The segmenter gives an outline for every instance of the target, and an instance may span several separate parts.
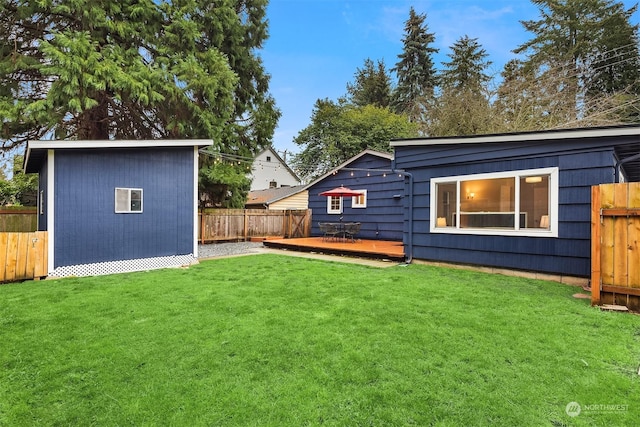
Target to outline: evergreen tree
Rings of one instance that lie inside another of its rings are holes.
[[[486,60],[488,55],[477,40],[464,36],[455,42],[451,47],[451,51],[448,55],[451,60],[443,63],[444,67],[440,77],[442,91],[432,112],[428,131],[431,136],[471,135],[491,132],[495,124],[488,97],[487,83],[491,80],[486,71],[491,62]]]
[[[398,83],[393,95],[393,106],[396,113],[405,114],[414,122],[424,122],[428,106],[432,102],[437,81],[435,66],[431,56],[439,51],[431,46],[435,41],[435,33],[429,33],[426,22],[426,14],[419,14],[411,7],[408,19],[405,23],[405,36],[402,40],[403,44],[403,52],[398,55],[399,60],[392,70],[396,72]]]
[[[511,132],[546,129],[553,128],[561,125],[560,119],[563,115],[561,111],[556,111],[555,108],[563,104],[557,101],[558,95],[556,89],[558,82],[538,76],[520,60],[515,59],[506,63],[501,74],[502,81],[497,91],[495,102],[492,107],[496,120],[497,132]]]
[[[487,72],[487,70],[491,62],[486,60],[488,55],[478,42],[477,38],[472,39],[465,35],[455,42],[451,47],[451,53],[446,55],[452,60],[443,63],[444,68],[441,74],[441,84],[443,88],[459,91],[470,91],[476,94],[482,94],[486,92],[486,85],[491,79]]]
[[[362,69],[358,68],[355,74],[355,82],[347,84],[347,89],[349,96],[349,100],[354,104],[358,106],[374,105],[380,107],[385,107],[389,106],[391,94],[391,79],[386,70],[384,62],[379,60],[376,65],[371,59],[367,58]]]
[[[14,0],[0,0],[0,114],[3,118],[0,133],[4,149],[20,148],[27,140],[53,136],[59,139],[112,139],[210,138],[215,141],[216,149],[247,156],[270,144],[279,114],[268,92],[269,78],[255,52],[267,37],[266,0],[178,1],[96,1],[90,0],[22,2]]]
[[[609,0],[533,0],[540,10],[541,20],[521,21],[525,29],[533,34],[533,38],[517,48],[514,53],[527,53],[526,65],[547,81],[556,81],[555,90],[564,96],[556,98],[556,114],[562,112],[564,122],[568,124],[584,119],[598,109],[602,96],[623,93],[634,95],[639,93],[638,83],[640,76],[638,49],[638,26],[629,23],[636,6],[626,11],[622,3]],[[626,120],[623,114],[619,120]]]

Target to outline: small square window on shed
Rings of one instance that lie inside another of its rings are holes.
[[[142,213],[143,209],[143,189],[123,188],[115,188],[115,213]]]

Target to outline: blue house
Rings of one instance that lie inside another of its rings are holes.
[[[531,271],[564,276],[588,277],[590,273],[591,186],[621,180],[640,181],[640,126],[612,127],[473,136],[393,140],[391,144],[395,149],[395,166],[411,175],[414,184],[407,191],[413,202],[406,218],[405,242],[411,242],[404,252],[417,259]]]
[[[391,172],[392,155],[371,150],[365,150],[308,185],[309,201],[308,207],[312,210],[313,221],[311,235],[322,236],[319,226],[319,222],[361,222],[361,228],[357,238],[402,241],[403,235],[403,217],[404,177]],[[362,193],[362,197],[331,197],[322,196],[318,194],[342,185]]]
[[[211,140],[176,140],[122,141],[29,141],[25,157],[25,172],[39,174],[38,230],[48,232],[48,255],[49,275],[54,276],[106,274],[190,264],[197,256],[198,148],[212,144]]]

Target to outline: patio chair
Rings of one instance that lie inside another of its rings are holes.
[[[340,232],[338,225],[333,223],[319,223],[320,230],[323,234],[323,241],[326,241],[337,238],[337,236]]]
[[[344,224],[344,235],[345,239],[350,238],[352,242],[355,242],[355,235],[360,232],[361,224],[360,222],[355,222],[357,223],[348,223]]]

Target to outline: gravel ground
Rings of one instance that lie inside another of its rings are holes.
[[[226,256],[246,254],[249,253],[256,253],[258,248],[262,248],[263,246],[262,242],[232,242],[230,243],[224,243],[200,244],[198,247],[198,258],[202,259],[206,258]]]

